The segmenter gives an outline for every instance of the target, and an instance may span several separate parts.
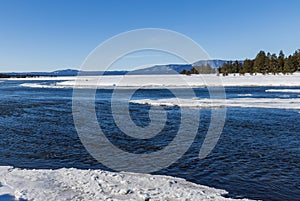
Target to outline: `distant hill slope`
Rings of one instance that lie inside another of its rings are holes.
[[[187,69],[185,70],[189,70],[193,67],[192,66],[191,64],[184,65],[178,64],[169,64],[167,65],[157,65],[155,66],[142,69],[134,70],[135,71],[130,71],[130,74],[174,74],[182,72],[182,70]]]
[[[80,71],[80,75],[89,76],[93,76],[105,74],[103,75],[123,75],[129,72],[127,71],[108,71],[104,72],[100,71],[82,71],[71,69],[68,69],[64,70],[59,70],[51,72],[18,72],[6,73],[7,75],[14,76],[55,76],[53,77],[62,76],[77,76]]]
[[[5,73],[11,76],[76,76],[78,72],[78,70],[67,69],[65,70],[59,70],[52,72],[15,72]]]
[[[221,66],[225,63],[229,61],[226,60],[201,60],[191,64],[175,64],[161,65],[157,65],[155,66],[142,69],[135,70],[130,72],[130,74],[174,74],[182,72],[183,70],[187,70],[187,71],[191,70],[193,66],[202,66],[208,64],[212,67],[217,68]]]

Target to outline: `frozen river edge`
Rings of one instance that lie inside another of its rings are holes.
[[[36,201],[53,200],[236,200],[238,199],[225,198],[226,191],[192,183],[180,178],[165,176],[123,172],[119,173],[111,172],[100,170],[81,170],[72,168],[67,170],[66,168],[55,170],[28,170],[15,168],[8,166],[2,166],[0,169],[0,200],[32,200]]]

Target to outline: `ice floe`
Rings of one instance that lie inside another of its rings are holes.
[[[70,169],[46,170],[24,170],[11,167],[0,167],[0,198],[10,197],[16,200],[30,200],[34,201],[57,200],[84,200],[88,201],[109,200],[221,200],[238,200],[223,197],[227,192],[223,190],[195,184],[182,179],[173,177],[133,173],[117,173],[98,170],[81,170],[72,168]]]
[[[132,103],[141,104],[147,104],[155,106],[177,106],[181,107],[202,108],[209,108],[230,107],[253,108],[264,108],[287,109],[295,109],[300,110],[300,98],[290,99],[268,98],[244,98],[222,99],[190,99],[170,98],[167,99],[159,99],[155,100],[149,99],[131,100]]]
[[[300,93],[300,89],[268,89],[264,91],[266,92],[270,92],[283,93]]]

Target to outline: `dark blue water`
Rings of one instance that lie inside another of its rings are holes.
[[[228,197],[239,198],[248,198],[266,200],[300,200],[300,113],[296,110],[245,108],[228,108],[225,126],[218,144],[210,154],[203,160],[198,159],[198,154],[210,121],[211,109],[201,109],[199,130],[194,142],[185,155],[174,164],[154,174],[162,174],[181,177],[193,182],[227,190],[229,192]],[[72,111],[72,89],[56,89],[28,88],[18,86],[25,81],[6,81],[0,83],[0,134],[1,138],[0,145],[0,165],[10,165],[21,168],[53,168],[72,167],[85,169],[89,168],[94,169],[99,168],[111,170],[100,164],[86,151],[78,136],[73,122]],[[148,140],[135,140],[125,135],[115,126],[110,109],[110,99],[112,90],[97,90],[96,101],[96,107],[99,123],[111,141],[122,149],[129,152],[138,153],[152,152],[163,149],[173,139],[180,123],[180,107],[165,107],[168,117],[164,130],[155,138]],[[240,94],[252,94],[251,98],[297,98],[299,94],[295,93],[266,93],[265,89],[276,89],[276,87],[232,87],[226,89],[227,98],[242,98]],[[137,125],[142,126],[149,124],[148,111],[150,107],[146,105],[130,104],[131,117]],[[155,99],[173,97],[169,90],[149,89],[138,90],[133,98],[151,98]],[[194,89],[198,97],[210,97],[206,88]],[[190,109],[191,114],[200,109]],[[185,90],[178,89],[183,95]]]

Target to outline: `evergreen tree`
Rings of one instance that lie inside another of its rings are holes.
[[[300,50],[295,51],[293,55],[286,57],[285,56],[282,50],[281,50],[278,56],[278,58],[276,54],[267,53],[266,55],[264,51],[260,51],[257,55],[254,60],[246,59],[244,63],[236,61],[234,62],[229,61],[225,63],[220,67],[218,69],[219,74],[223,74],[225,76],[231,73],[238,73],[242,75],[249,72],[252,76],[253,73],[262,73],[264,74],[271,73],[275,74],[280,73],[293,73],[300,70]]]
[[[270,65],[270,73],[271,71],[274,75],[278,73],[279,73],[279,67],[278,60],[276,54],[272,54],[271,57],[269,65]]]
[[[293,64],[296,71],[299,71],[300,69],[300,50],[296,50],[294,54],[293,55]]]
[[[185,74],[186,75],[187,74],[187,70],[185,69],[181,71],[180,74]]]
[[[272,72],[271,66],[271,62],[272,56],[270,52],[268,52],[266,58],[265,56],[265,61],[264,65],[265,73],[269,73]]]
[[[278,57],[278,72],[283,72],[285,60],[285,56],[282,50],[281,50]]]
[[[264,51],[260,51],[257,55],[254,61],[254,72],[257,73],[261,73],[265,74],[266,72],[265,65],[266,55]]]
[[[254,73],[253,64],[254,63],[253,60],[247,59],[244,61],[244,69],[245,73],[250,73],[252,75]]]
[[[294,68],[293,63],[292,56],[289,56],[289,57],[285,59],[284,65],[283,74],[289,73],[293,73],[294,72]]]
[[[231,63],[232,62],[226,62],[226,64],[225,62],[221,68],[220,67],[219,73],[222,74],[224,75],[222,76],[226,76],[230,73]]]
[[[242,68],[241,63],[240,63],[236,60],[232,65],[232,72],[230,73],[239,73]]]

